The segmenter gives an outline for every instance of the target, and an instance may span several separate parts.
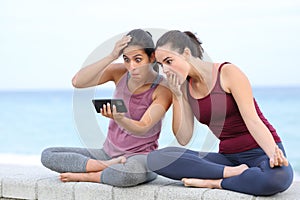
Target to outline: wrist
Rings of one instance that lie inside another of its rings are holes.
[[[114,122],[115,121],[118,123],[122,123],[125,119],[125,118],[124,114],[118,113],[117,113],[113,115]]]
[[[112,54],[114,53],[110,53],[107,57],[112,61],[116,60],[116,58],[117,60],[119,56],[117,55]]]
[[[182,98],[183,96],[181,91],[177,92],[173,92],[172,95],[173,99],[178,100]]]

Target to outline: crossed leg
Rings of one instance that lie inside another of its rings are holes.
[[[209,188],[222,189],[221,185],[222,179],[206,179],[188,178],[183,178],[182,181],[183,182],[185,186],[204,188]],[[227,178],[239,175],[249,168],[246,164],[240,164],[242,165],[232,167],[230,166],[225,166],[223,174],[224,174],[224,178]]]
[[[60,175],[60,180],[63,182],[100,182],[100,176],[103,170],[108,167],[114,164],[124,164],[126,161],[126,157],[122,156],[119,157],[115,158],[114,158],[110,160],[104,161],[92,159],[89,159],[86,166],[86,173],[74,173],[70,172],[62,173]]]

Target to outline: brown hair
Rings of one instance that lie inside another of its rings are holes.
[[[155,48],[154,43],[152,37],[152,35],[147,31],[145,31],[141,29],[133,29],[135,30],[131,30],[128,34],[127,32],[127,37],[129,34],[132,38],[130,42],[129,41],[128,46],[138,46],[142,48],[150,59],[151,56],[153,52],[154,54]],[[154,62],[153,67],[153,69],[157,72],[159,72],[159,68],[156,62]]]
[[[178,30],[171,30],[162,35],[157,42],[156,47],[156,48],[168,44],[170,45],[172,49],[181,54],[182,54],[185,48],[189,48],[191,52],[194,57],[199,57],[201,60],[203,57],[203,53],[204,51],[201,45],[202,43],[192,32],[188,31],[182,32]]]

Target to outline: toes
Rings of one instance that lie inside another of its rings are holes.
[[[60,173],[59,179],[63,182],[67,182],[68,180],[68,174],[66,173],[62,173],[61,175]]]
[[[183,181],[184,186],[189,186],[190,184],[190,180],[186,178],[181,179],[182,183]]]
[[[127,159],[125,158],[127,157],[122,157],[120,162],[123,164],[125,163]]]

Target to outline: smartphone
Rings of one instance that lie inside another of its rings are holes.
[[[104,103],[106,106],[108,102],[111,106],[111,110],[112,110],[112,106],[115,105],[116,107],[117,112],[122,113],[126,113],[127,111],[126,105],[124,103],[123,99],[93,99],[92,101],[94,105],[97,112],[100,113],[100,109],[103,108]]]

